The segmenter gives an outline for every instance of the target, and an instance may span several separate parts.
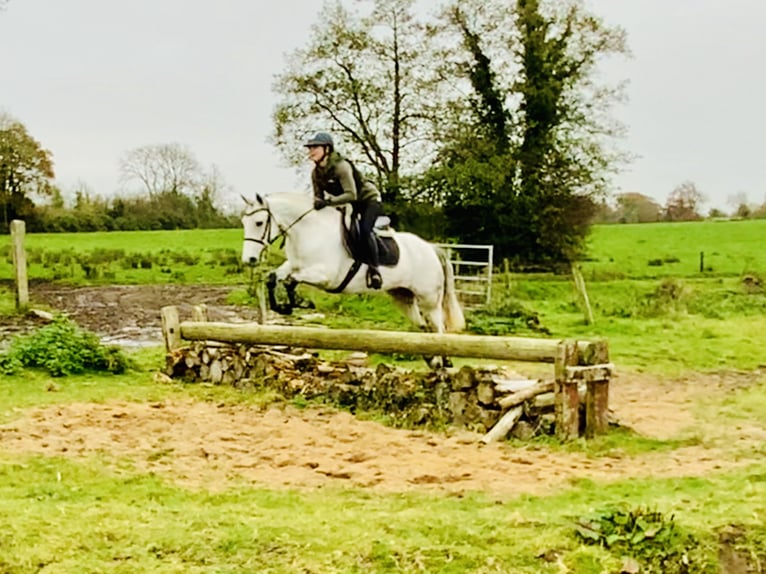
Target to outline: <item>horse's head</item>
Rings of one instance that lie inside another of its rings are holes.
[[[241,196],[247,205],[241,219],[244,230],[244,239],[242,253],[242,262],[247,265],[255,265],[265,247],[274,239],[276,234],[274,218],[266,199],[257,194],[254,201]]]

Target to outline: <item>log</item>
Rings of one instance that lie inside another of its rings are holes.
[[[539,382],[539,379],[495,379],[494,382],[496,387],[496,391],[500,393],[515,393],[530,388]]]
[[[567,379],[580,382],[606,381],[610,380],[614,367],[612,363],[584,366],[566,366],[566,373]]]
[[[425,355],[441,355],[457,357],[472,357],[550,363],[554,362],[560,341],[556,340],[515,337],[504,337],[456,334],[445,334],[345,329],[333,329],[293,326],[262,325],[254,323],[190,322],[186,321],[180,324],[181,338],[188,340],[214,340],[235,343],[297,346],[318,349],[338,349],[382,353],[402,352]],[[591,343],[578,341],[584,352]]]
[[[480,404],[489,406],[495,402],[495,385],[491,382],[480,382],[477,386],[477,398]]]
[[[512,394],[498,400],[497,403],[501,408],[506,409],[519,405],[541,394],[553,391],[555,386],[553,382],[540,381],[531,387]]]
[[[523,406],[516,406],[506,412],[494,426],[480,440],[481,442],[486,444],[492,442],[502,440],[507,436],[523,413]]]
[[[32,315],[47,322],[51,322],[55,319],[54,314],[47,311],[32,308],[28,310],[28,314]]]

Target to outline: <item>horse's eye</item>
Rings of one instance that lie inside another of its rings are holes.
[[[256,227],[259,227],[263,226],[264,222],[257,222],[256,225]]]

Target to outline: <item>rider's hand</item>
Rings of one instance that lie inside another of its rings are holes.
[[[329,205],[329,203],[327,200],[320,198],[316,198],[314,201],[314,209],[319,210]]]

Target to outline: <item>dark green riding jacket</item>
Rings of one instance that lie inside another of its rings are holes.
[[[374,200],[381,201],[381,195],[375,186],[369,181],[364,179],[360,173],[350,161],[344,158],[337,152],[333,151],[324,161],[314,167],[312,174],[312,181],[314,197],[327,200],[330,205],[340,205],[348,203],[359,204]]]

